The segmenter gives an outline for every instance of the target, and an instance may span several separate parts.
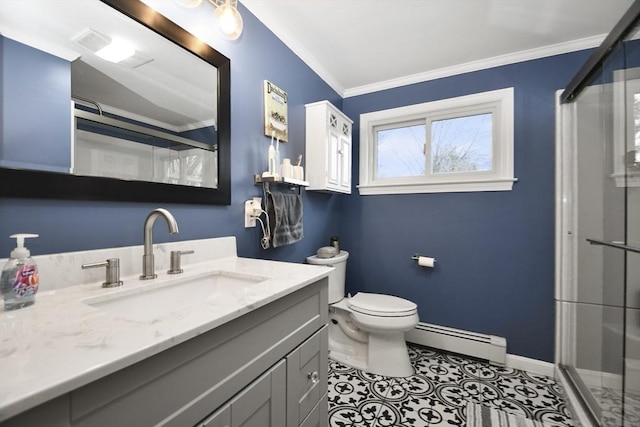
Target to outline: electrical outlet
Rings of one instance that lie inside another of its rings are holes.
[[[254,217],[260,217],[262,213],[262,209],[261,202],[262,202],[260,197],[254,197],[253,200],[253,209]]]
[[[254,215],[254,200],[246,200],[245,203],[244,215],[245,221],[244,227],[247,228],[256,227],[256,218]]]

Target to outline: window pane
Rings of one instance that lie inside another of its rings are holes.
[[[436,174],[441,173],[487,171],[492,170],[492,114],[489,113],[435,121],[431,122],[431,173]]]
[[[400,177],[423,176],[425,173],[425,166],[426,162],[424,152],[424,148],[426,133],[426,128],[424,124],[416,125],[376,131],[376,151],[377,155],[376,174],[376,178],[387,178]]]

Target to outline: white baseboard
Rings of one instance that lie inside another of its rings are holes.
[[[482,359],[488,359],[491,363],[525,371],[543,376],[554,377],[555,365],[551,363],[506,353],[506,338],[482,334],[420,322],[415,328],[405,334],[406,341],[413,343]]]
[[[420,322],[414,329],[404,334],[406,341],[430,347],[470,356],[487,359],[494,364],[505,365],[506,361],[506,338],[477,333]]]
[[[516,355],[507,354],[506,359],[506,366],[510,368],[522,370],[528,372],[553,378],[555,373],[555,366],[553,363],[541,361],[536,359],[528,358]]]

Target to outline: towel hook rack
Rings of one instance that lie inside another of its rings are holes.
[[[257,174],[254,177],[254,184],[258,185],[262,185],[263,189],[263,193],[265,197],[270,191],[272,184],[287,186],[292,190],[298,190],[298,194],[301,195],[302,193],[302,189],[310,185],[307,181],[295,180],[295,179],[277,176],[273,176],[265,177],[261,175]]]

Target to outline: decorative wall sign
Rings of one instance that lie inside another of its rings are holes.
[[[264,113],[265,117],[264,124],[264,131],[266,136],[274,136],[284,143],[288,140],[287,93],[270,82],[266,80],[264,82]]]

